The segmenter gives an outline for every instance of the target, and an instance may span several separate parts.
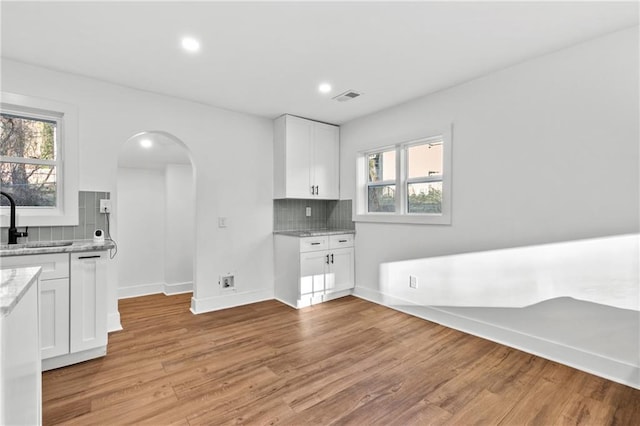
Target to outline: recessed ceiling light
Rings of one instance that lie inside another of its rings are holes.
[[[152,141],[148,139],[144,139],[140,140],[140,145],[144,148],[150,148],[152,145]]]
[[[331,85],[327,83],[323,83],[318,86],[318,91],[321,93],[329,93],[332,89]]]
[[[184,37],[181,43],[183,48],[188,51],[191,52],[197,52],[200,48],[200,42],[194,38],[190,37]]]

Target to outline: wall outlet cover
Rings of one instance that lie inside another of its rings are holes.
[[[228,274],[220,277],[219,283],[223,290],[231,290],[235,289],[235,284],[234,275],[230,274]]]
[[[111,213],[112,206],[111,204],[111,200],[109,199],[101,199],[100,202],[100,213],[106,214],[107,213]]]
[[[417,277],[415,276],[410,275],[409,278],[409,286],[410,288],[417,289],[418,287]]]

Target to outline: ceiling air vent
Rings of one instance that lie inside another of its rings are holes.
[[[361,93],[357,92],[353,90],[349,90],[345,92],[334,97],[333,99],[338,101],[341,102],[345,102],[361,96]]]

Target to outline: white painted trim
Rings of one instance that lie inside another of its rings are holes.
[[[165,283],[150,283],[148,284],[138,285],[134,286],[122,287],[118,288],[118,299],[122,299],[142,296],[163,293],[165,287]]]
[[[123,328],[121,324],[119,311],[115,313],[110,313],[108,314],[107,325],[108,332],[121,331]]]
[[[168,295],[172,295],[184,293],[188,293],[193,291],[193,282],[183,282],[181,283],[164,283],[164,294]]]
[[[155,294],[160,294],[171,295],[192,292],[193,288],[193,282],[174,283],[170,284],[161,282],[162,283],[154,283],[125,287],[120,287],[118,290],[118,298],[121,299],[144,296]]]
[[[107,346],[101,346],[96,348],[90,349],[84,351],[67,354],[42,360],[42,371],[46,371],[82,362],[92,359],[101,357],[106,355],[107,351]]]
[[[443,311],[433,307],[417,305],[412,302],[373,290],[361,287],[356,287],[353,294],[357,297],[427,320],[470,334],[483,338],[548,359],[640,390],[640,366],[632,365],[600,355],[527,334],[507,329],[491,324]]]
[[[283,299],[276,297],[275,296],[275,300],[284,304],[294,309],[298,309],[297,307],[288,302]]]
[[[357,153],[356,168],[356,190],[352,218],[354,222],[388,223],[432,225],[451,225],[452,215],[452,177],[453,123],[423,132],[421,136],[411,138],[393,145],[374,149],[368,149]],[[407,198],[406,188],[407,178],[406,149],[410,146],[426,142],[436,138],[443,140],[443,168],[442,181],[443,189],[442,214],[416,214],[408,213],[406,204]],[[394,149],[396,153],[396,176],[395,181],[380,182],[380,184],[389,183],[396,183],[396,212],[372,213],[368,212],[367,202],[368,196],[368,166],[366,158],[370,154]]]
[[[56,208],[18,208],[19,221],[18,226],[76,226],[79,222],[78,198],[79,184],[79,139],[78,110],[77,106],[63,102],[14,93],[0,92],[0,109],[40,116],[54,116],[59,117],[59,130],[60,134],[59,155],[61,159],[57,166],[60,178],[58,182],[58,204]],[[7,215],[1,214],[0,219],[2,226],[7,226]],[[4,206],[0,211],[5,212]]]
[[[197,299],[194,297],[191,304],[191,313],[198,314],[209,312],[240,306],[267,300],[274,300],[274,290],[272,288],[267,290],[262,290],[247,292],[227,293],[223,295]]]

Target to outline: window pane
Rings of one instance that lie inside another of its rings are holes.
[[[395,212],[395,185],[384,185],[380,186],[368,186],[368,212]]]
[[[1,132],[0,155],[5,156],[28,158],[46,160],[55,160],[56,152],[56,122],[54,121],[16,116],[2,113],[1,118]]]
[[[56,169],[54,166],[42,165],[10,163],[4,162],[0,164],[0,177],[2,190],[11,194],[18,206],[56,207]],[[2,196],[2,205],[8,205],[6,198]]]
[[[408,147],[407,152],[408,174],[408,178],[412,178],[427,177],[437,175],[442,175],[443,163],[443,146],[442,142],[433,142],[431,143],[417,145]]]
[[[408,197],[408,213],[442,213],[442,182],[429,182],[427,183],[410,183],[407,185]]]
[[[396,154],[395,150],[371,154],[368,156],[369,172],[369,182],[391,181],[395,181],[396,177]]]

